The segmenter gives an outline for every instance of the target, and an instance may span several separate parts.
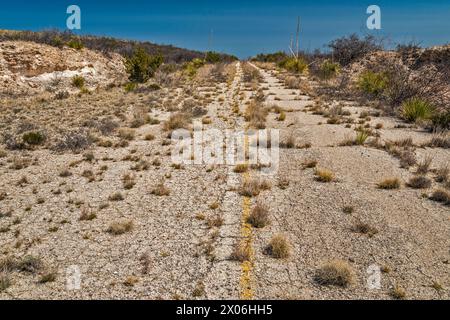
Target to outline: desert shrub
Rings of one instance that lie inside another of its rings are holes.
[[[364,38],[360,38],[357,34],[352,34],[352,35],[334,40],[329,43],[328,47],[332,50],[332,54],[335,60],[341,64],[342,66],[346,66],[359,59],[371,52],[381,50],[382,46],[378,44],[375,37],[370,35],[369,35]]]
[[[135,82],[129,82],[124,85],[124,88],[125,92],[132,92],[136,90],[138,86],[137,85]]]
[[[287,70],[291,72],[298,73],[302,73],[307,70],[308,66],[306,62],[303,58],[299,58],[289,57],[279,62],[278,66]]]
[[[24,142],[30,145],[39,145],[43,143],[46,139],[45,135],[41,132],[37,132],[33,131],[32,132],[28,132],[23,134],[22,138]]]
[[[85,81],[84,77],[77,75],[72,78],[72,85],[75,87],[80,89],[84,87],[85,83]]]
[[[292,89],[298,89],[300,85],[300,80],[296,77],[290,76],[285,79],[285,84],[287,88]]]
[[[360,75],[357,83],[359,90],[365,93],[370,95],[377,96],[381,95],[387,86],[387,76],[383,73],[379,73],[368,70]]]
[[[134,50],[132,57],[127,58],[125,63],[126,69],[129,75],[129,80],[133,82],[144,83],[148,81],[154,74],[163,62],[163,58],[161,55],[157,55],[153,56],[148,54],[142,47],[139,47]]]
[[[70,95],[68,91],[64,90],[60,91],[58,91],[55,95],[55,99],[60,100],[67,99]]]
[[[204,60],[197,58],[191,61],[187,63],[186,63],[184,68],[185,72],[189,77],[193,77],[197,74],[197,70],[203,66],[204,64]]]
[[[322,285],[331,285],[345,287],[353,283],[354,281],[354,274],[353,270],[350,265],[346,262],[341,260],[334,260],[325,264],[317,270],[314,278],[316,282]]]
[[[80,39],[78,39],[74,38],[67,42],[66,45],[71,48],[78,50],[80,50],[84,48],[84,45]]]
[[[429,188],[431,185],[431,180],[428,178],[424,176],[414,176],[408,181],[407,185],[412,188],[417,189],[422,189]]]
[[[243,242],[239,242],[237,243],[236,243],[230,256],[230,260],[242,262],[249,261],[251,256],[251,248]]]
[[[338,63],[334,63],[329,60],[326,60],[320,65],[319,70],[319,75],[324,79],[330,79],[334,77],[338,74],[340,70],[340,66]]]
[[[415,98],[408,100],[403,103],[401,109],[401,115],[405,120],[410,122],[414,122],[418,120],[423,120],[430,119],[433,113],[434,108],[431,104],[424,100],[419,98]]]
[[[285,236],[280,234],[281,235],[277,235],[273,236],[269,244],[265,249],[265,253],[270,255],[274,258],[279,259],[284,259],[289,257],[290,253],[290,246]]]
[[[264,129],[266,126],[266,120],[268,113],[267,109],[259,103],[255,101],[252,101],[247,107],[244,116],[245,120],[249,122],[251,127],[257,129]]]
[[[447,205],[450,205],[450,192],[443,189],[436,189],[438,190],[434,190],[432,194],[430,195],[429,199],[434,200],[432,201],[440,202]]]
[[[433,131],[448,130],[450,130],[450,111],[445,111],[443,112],[437,112],[435,113],[431,116],[432,126]]]
[[[123,221],[118,221],[114,222],[108,227],[107,232],[113,235],[121,235],[128,232],[132,230],[133,226],[133,221],[129,220],[121,220]]]
[[[384,180],[379,183],[378,184],[378,188],[381,189],[390,190],[395,189],[399,189],[401,185],[400,180],[397,178],[390,178]]]
[[[326,183],[331,182],[335,180],[335,176],[333,172],[329,170],[323,169],[317,169],[315,172],[316,180],[320,182]]]
[[[81,131],[74,131],[67,133],[53,146],[53,150],[62,152],[63,151],[69,150],[73,152],[78,152],[83,150],[87,148],[92,144],[92,140],[88,133]]]
[[[258,228],[264,228],[269,222],[268,207],[265,205],[261,203],[257,203],[256,205],[247,219],[247,223],[251,224],[253,227]]]
[[[163,125],[163,129],[166,131],[170,131],[178,129],[186,129],[190,126],[189,125],[191,119],[189,115],[185,113],[179,112],[178,113],[172,114],[169,118]]]
[[[35,273],[39,271],[43,266],[43,262],[40,258],[29,255],[27,255],[20,260],[16,262],[16,268],[18,271],[31,273]]]
[[[220,54],[217,53],[212,51],[210,51],[206,53],[205,61],[208,63],[217,63],[221,61],[221,57]]]
[[[361,131],[358,131],[355,141],[355,144],[360,145],[364,145],[364,144],[368,138],[369,137],[369,133],[368,132],[364,130],[359,130]]]

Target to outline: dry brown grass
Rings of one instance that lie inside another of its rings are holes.
[[[399,179],[397,178],[387,178],[389,179],[385,179],[377,184],[378,188],[387,190],[398,189],[401,187],[401,183]]]
[[[172,114],[168,120],[164,123],[163,128],[166,131],[172,131],[178,129],[188,129],[191,120],[190,115],[186,113],[178,112],[179,113]]]
[[[433,191],[433,192],[429,197],[431,200],[442,203],[448,205],[450,205],[450,192],[446,190],[442,189],[437,189]]]
[[[240,164],[236,165],[233,171],[236,173],[242,173],[247,172],[249,167],[248,164]]]
[[[265,180],[261,180],[254,178],[253,178],[243,182],[238,191],[240,195],[247,197],[255,197],[259,195],[262,190],[267,190],[271,187],[269,182]]]
[[[325,169],[317,169],[315,172],[316,180],[320,182],[327,183],[331,182],[335,180],[335,176],[333,172],[329,170]]]
[[[430,187],[431,185],[431,180],[428,178],[424,176],[415,176],[411,178],[410,178],[406,185],[408,186],[415,189],[425,189]]]
[[[356,233],[360,233],[366,235],[370,236],[368,237],[373,237],[374,235],[378,233],[378,231],[374,226],[373,228],[370,224],[359,221],[352,227],[352,231]]]
[[[250,260],[251,252],[251,248],[248,246],[243,242],[238,242],[240,243],[236,243],[230,256],[230,260],[242,262],[248,261]]]
[[[266,127],[266,120],[268,113],[267,109],[259,103],[255,101],[253,101],[247,106],[244,117],[247,122],[249,122],[250,127],[254,128],[255,129],[265,129]]]
[[[107,232],[113,235],[121,235],[130,231],[133,229],[133,221],[129,220],[122,220],[118,221],[111,223],[112,224],[108,227]]]
[[[424,174],[428,173],[429,170],[432,163],[433,159],[431,156],[427,155],[418,165],[417,169],[417,173],[420,174],[424,175]]]
[[[390,295],[395,299],[404,299],[406,296],[406,290],[402,288],[402,287],[397,284],[391,289]]]
[[[332,285],[337,286],[346,287],[354,283],[354,272],[351,266],[347,262],[340,260],[333,260],[328,262],[316,271],[315,278],[316,282],[322,285]]]
[[[265,249],[265,253],[277,259],[285,259],[289,257],[291,249],[290,245],[285,235],[278,234],[278,235],[273,236],[269,244]]]
[[[253,209],[251,213],[247,219],[247,223],[251,224],[253,227],[258,228],[263,228],[268,225],[270,221],[269,218],[269,211],[268,206],[262,203],[258,202]]]
[[[169,190],[166,186],[165,188],[164,182],[160,182],[151,192],[151,194],[158,196],[169,196],[170,194],[170,188]]]

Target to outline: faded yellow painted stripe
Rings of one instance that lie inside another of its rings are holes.
[[[251,197],[244,197],[242,206],[243,208],[242,212],[241,231],[241,236],[243,244],[249,253],[249,261],[245,261],[241,263],[240,293],[240,298],[243,300],[250,300],[254,298],[254,293],[252,287],[252,273],[254,265],[253,235],[253,231],[251,225],[247,223],[248,218],[250,214],[251,206]],[[248,171],[243,174],[244,183],[250,181],[250,172]],[[245,149],[248,150],[248,138],[249,137],[245,136]]]

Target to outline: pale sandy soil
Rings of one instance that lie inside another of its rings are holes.
[[[155,106],[148,112],[162,124],[147,124],[136,129],[136,137],[126,148],[92,147],[95,161],[83,161],[83,154],[56,153],[46,149],[31,151],[8,151],[0,161],[0,190],[7,194],[0,202],[0,213],[11,211],[11,216],[0,217],[1,256],[19,258],[30,255],[40,258],[45,266],[35,273],[10,271],[11,286],[0,293],[1,299],[273,299],[390,299],[392,289],[396,284],[406,290],[406,299],[450,299],[450,230],[449,207],[424,197],[441,184],[434,182],[431,188],[419,190],[408,188],[405,184],[416,168],[400,168],[399,161],[384,150],[368,146],[338,146],[344,139],[355,135],[354,126],[346,129],[345,124],[330,125],[323,116],[304,111],[314,104],[314,98],[298,89],[285,89],[278,73],[261,70],[267,105],[276,104],[286,110],[286,121],[277,121],[274,113],[268,114],[266,127],[280,129],[282,141],[293,133],[298,144],[311,143],[311,148],[280,149],[280,170],[274,175],[263,178],[271,181],[271,188],[252,198],[244,198],[237,191],[242,181],[261,174],[255,169],[246,174],[233,172],[234,166],[186,165],[178,169],[173,167],[170,154],[174,144],[162,145],[168,134],[161,128],[172,112]],[[157,93],[125,93],[118,88],[60,102],[51,102],[47,108],[36,108],[37,120],[51,123],[52,132],[57,133],[60,121],[76,125],[90,118],[112,114],[117,109],[128,117],[137,108],[151,104],[153,96],[158,95],[161,105],[170,97],[182,100],[193,96],[185,86],[178,89],[165,89]],[[256,91],[246,89],[240,62],[234,77],[227,83],[213,83],[194,87],[195,96],[212,95],[204,102],[213,123],[204,125],[209,128],[243,130],[248,127],[243,117],[246,103]],[[323,263],[332,259],[345,260],[354,271],[354,283],[345,288],[319,285],[314,279],[315,272]],[[395,128],[401,121],[388,117],[371,117],[371,126],[381,123],[385,126],[379,130],[381,142],[411,137],[416,145],[428,141],[432,135],[419,129]],[[251,228],[242,221],[258,200],[269,205],[270,224],[262,229]],[[284,259],[277,259],[265,254],[265,248],[274,234],[282,234],[289,240],[290,256]],[[432,170],[449,163],[449,149],[415,148],[419,160],[428,155],[433,156]],[[319,168],[331,169],[337,178],[333,183],[320,183],[314,179],[314,169],[303,169],[304,160],[317,160]],[[250,264],[229,260],[234,245],[242,239],[251,246]],[[6,107],[2,112],[2,133],[12,130],[14,121],[24,114],[14,115],[12,103],[5,103]],[[134,222],[132,230],[116,237],[106,231],[111,223],[124,219]],[[381,288],[368,289],[368,269],[372,264],[390,272],[381,273]],[[81,270],[81,289],[67,290],[67,269],[75,265]],[[379,190],[377,185],[383,178],[397,177],[403,182],[399,190]],[[379,230],[373,237],[353,232],[352,228],[360,220]],[[11,169],[14,158],[27,156],[36,161],[22,170]],[[136,171],[130,169],[136,162],[123,159],[130,154],[149,163],[148,170]],[[134,174],[136,183],[130,191],[123,188],[122,177],[126,173]],[[161,180],[170,191],[169,196],[157,196],[151,192]],[[79,221],[80,213],[88,206],[97,217],[90,221]],[[354,104],[346,107],[357,121],[359,113],[371,109]],[[39,283],[40,277],[49,270],[56,274],[55,282]],[[220,226],[209,228],[207,220],[218,216],[224,220]],[[115,202],[108,199],[114,192],[120,192],[125,200]],[[96,179],[90,182],[82,175],[85,170],[92,170]],[[277,185],[282,178],[290,183],[284,190]],[[60,171],[68,168],[73,175],[61,178]],[[151,142],[143,139],[148,132],[156,136]],[[353,213],[343,213],[344,206],[353,206]],[[17,185],[22,176],[26,176],[29,183]],[[59,113],[54,106],[59,104],[65,107]],[[441,284],[441,290],[432,287],[433,283]],[[160,159],[160,166],[152,164],[155,159]],[[232,111],[237,103],[240,113]]]

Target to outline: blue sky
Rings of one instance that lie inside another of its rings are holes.
[[[355,32],[387,36],[394,42],[420,41],[425,46],[442,44],[450,42],[450,0],[370,0],[306,0],[288,1],[210,0],[185,1],[175,0],[130,0],[126,1],[86,0],[55,1],[41,0],[28,1],[20,0],[0,0],[0,29],[33,30],[37,31],[47,28],[65,29],[67,15],[66,8],[73,3],[79,5],[82,12],[82,29],[80,33],[112,36],[174,45],[193,49],[208,50],[209,35],[213,29],[212,50],[231,53],[244,58],[262,52],[270,52],[288,49],[290,38],[295,32],[297,15],[301,17],[302,30],[300,44],[303,50],[323,49],[328,42],[337,37]],[[366,27],[366,8],[372,4],[380,5],[382,14],[382,31],[369,31]]]

